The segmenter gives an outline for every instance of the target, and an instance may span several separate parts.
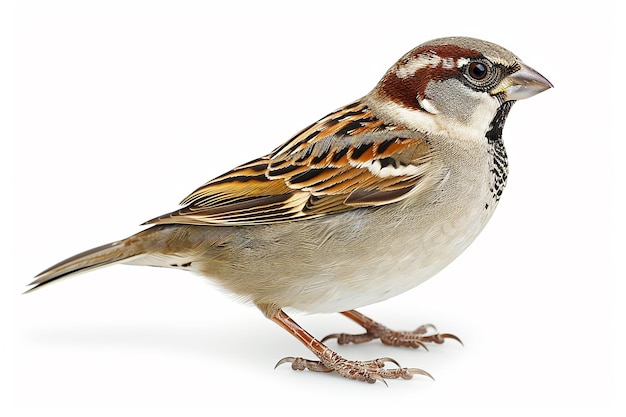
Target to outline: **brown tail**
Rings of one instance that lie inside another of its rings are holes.
[[[136,247],[139,245],[131,244],[127,238],[124,240],[100,246],[75,255],[47,269],[36,276],[34,281],[29,284],[30,288],[25,293],[31,292],[43,286],[73,274],[76,274],[128,260],[141,255],[141,251]]]

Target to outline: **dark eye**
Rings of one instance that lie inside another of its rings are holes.
[[[481,80],[485,78],[487,74],[488,71],[486,65],[480,62],[473,62],[469,64],[468,71],[469,75],[476,80]]]

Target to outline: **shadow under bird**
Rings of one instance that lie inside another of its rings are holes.
[[[430,374],[417,368],[403,368],[390,358],[350,361],[323,344],[334,337],[338,343],[360,343],[379,338],[385,344],[414,348],[457,338],[427,325],[412,331],[393,331],[353,309],[384,300],[411,289],[440,271],[468,247],[490,219],[507,181],[508,167],[501,131],[512,104],[552,87],[551,83],[509,51],[493,43],[465,37],[435,39],[412,49],[388,70],[371,93],[323,117],[268,154],[238,167],[204,184],[182,201],[180,209],[144,223],[153,226],[125,239],[80,253],[41,272],[31,284],[31,291],[68,276],[117,263],[185,269],[206,276],[233,293],[255,304],[265,315],[303,343],[318,359],[286,357],[277,364],[290,363],[293,369],[332,372],[351,379],[370,382]],[[365,328],[364,334],[332,334],[319,341],[283,311],[288,308],[311,313],[338,312]]]

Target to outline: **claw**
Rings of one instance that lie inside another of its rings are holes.
[[[441,339],[451,339],[456,341],[462,345],[460,346],[464,346],[464,344],[461,339],[456,336],[452,334],[446,333],[444,333],[439,335]]]
[[[377,338],[368,332],[363,334],[356,334],[336,333],[325,336],[321,341],[323,343],[330,339],[336,339],[339,345],[350,344],[350,343],[359,344],[367,342]]]
[[[437,333],[437,328],[432,324],[428,323],[420,326],[412,333],[421,334],[427,334],[429,330],[433,333]]]
[[[435,380],[433,376],[429,373],[428,372],[418,368],[407,368],[408,372],[412,375],[422,375],[428,377],[434,381]]]
[[[378,360],[382,361],[383,365],[385,363],[392,363],[398,367],[398,368],[402,368],[400,364],[394,359],[389,357],[383,357],[385,358],[381,358]]]
[[[276,369],[281,365],[287,363],[291,363],[293,364],[296,360],[298,358],[292,357],[285,357],[278,361],[275,366],[274,369]]]
[[[333,333],[335,334],[330,334],[321,339],[321,343],[323,343],[330,339],[340,339],[338,338],[342,335],[339,333]]]
[[[418,345],[414,347],[417,348],[421,347],[427,351],[429,351],[428,347],[423,343],[421,341],[417,341],[416,344]]]
[[[377,374],[374,374],[370,376],[373,379],[366,381],[369,383],[374,383],[377,381],[384,383],[387,388],[389,387],[387,382],[386,381],[381,375]]]

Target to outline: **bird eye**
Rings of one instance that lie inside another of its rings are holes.
[[[469,75],[476,80],[480,80],[484,79],[487,74],[487,69],[486,65],[480,62],[473,62],[469,64],[468,71]]]

